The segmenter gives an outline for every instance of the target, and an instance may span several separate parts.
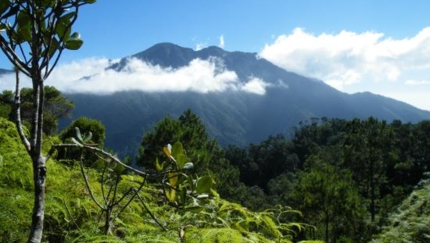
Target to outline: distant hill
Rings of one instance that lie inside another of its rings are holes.
[[[11,73],[14,71],[0,68],[0,75]]]
[[[262,95],[236,91],[214,92],[205,94],[193,92],[166,92],[150,93],[138,91],[130,91],[118,92],[110,95],[66,94],[76,105],[72,119],[82,116],[86,116],[99,119],[107,128],[107,146],[121,152],[122,156],[127,153],[135,154],[143,133],[153,127],[154,123],[169,114],[174,117],[178,116],[185,110],[189,108],[200,116],[210,135],[223,145],[232,144],[243,145],[253,142],[258,142],[273,134],[282,133],[289,135],[299,122],[315,117],[340,118],[345,119],[375,117],[389,121],[396,119],[406,122],[416,122],[430,118],[430,112],[419,109],[400,101],[366,92],[349,95],[339,91],[319,80],[305,77],[285,70],[262,58],[257,57],[256,53],[228,52],[217,47],[210,47],[197,51],[169,43],[162,43],[131,56],[155,65],[176,68],[186,66],[193,60],[197,58],[204,60],[214,57],[220,59],[228,70],[234,71],[241,82],[245,82],[252,76],[274,85],[266,87],[266,94]],[[123,58],[120,62],[109,67],[121,73],[130,58]],[[70,121],[61,121],[63,127]]]

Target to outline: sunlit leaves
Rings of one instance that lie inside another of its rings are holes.
[[[59,39],[64,40],[68,40],[71,36],[70,37],[71,31],[71,25],[70,27],[71,22],[71,18],[75,17],[76,16],[76,12],[71,12],[61,17],[58,21],[56,25],[55,31]],[[78,37],[79,40],[79,36],[74,36],[74,38]]]
[[[200,205],[198,205],[197,201],[209,198],[209,194],[214,184],[213,179],[208,175],[198,177],[192,174],[193,164],[186,155],[185,150],[180,142],[176,142],[173,146],[169,144],[163,148],[164,153],[169,160],[160,164],[158,157],[155,162],[156,171],[165,175],[164,194],[167,200],[174,205],[182,209],[189,211],[197,211],[201,210]],[[191,198],[192,206],[188,206],[189,202]]]

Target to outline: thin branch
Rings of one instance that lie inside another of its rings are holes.
[[[118,205],[129,193],[133,191],[134,193],[134,194],[129,200],[119,211],[115,217],[113,217],[112,221],[113,221],[120,216],[120,215],[128,206],[134,199],[138,194],[143,187],[145,183],[145,181],[144,179],[142,183],[136,191],[134,188],[130,188],[123,196],[121,199],[116,202],[116,205]]]
[[[20,90],[20,86],[19,71],[16,67],[15,69],[16,77],[15,100],[15,111],[16,117],[15,122],[17,129],[18,133],[23,144],[25,145],[27,152],[31,152],[31,147],[29,142],[27,138],[24,133],[21,117],[21,103]]]
[[[139,199],[146,210],[150,215],[153,220],[165,231],[167,231],[167,230],[155,217],[149,209],[144,202],[143,198],[138,194],[137,195],[138,199]]]
[[[111,154],[99,148],[86,145],[81,146],[76,144],[58,144],[52,146],[51,150],[61,148],[82,148],[90,151],[97,152],[107,157],[112,160],[116,163],[119,164],[141,176],[146,177],[151,176],[151,174],[146,173],[132,167],[122,162],[114,156]],[[53,151],[49,153],[52,155]]]
[[[64,199],[61,198],[61,200],[63,203],[69,216],[73,222],[74,224],[77,228],[77,229],[81,229],[80,228],[73,217]]]
[[[99,203],[95,197],[90,187],[87,176],[85,173],[83,163],[83,159],[81,156],[80,163],[80,169],[84,179],[85,183],[86,186],[92,199],[97,205],[97,206],[103,210],[106,210],[106,208]]]
[[[1,35],[0,36],[0,47],[10,62],[14,64],[17,68],[27,76],[31,77],[30,70],[25,63],[21,61],[19,57],[15,52],[8,44],[8,43],[5,38]]]
[[[104,186],[103,186],[105,181],[104,176],[108,166],[108,164],[106,164],[102,172],[101,181],[101,188],[102,196],[104,200],[106,205],[108,204],[108,199],[106,198],[108,198],[105,194]]]

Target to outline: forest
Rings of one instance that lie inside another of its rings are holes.
[[[194,164],[188,173],[214,181],[204,201],[193,199],[180,206],[160,192],[163,183],[154,177],[140,184],[141,176],[133,171],[106,164],[106,159],[95,153],[81,152],[79,148],[58,149],[48,165],[52,174],[49,178],[46,240],[50,242],[104,242],[108,240],[116,242],[133,242],[145,239],[149,242],[177,242],[177,228],[187,226],[186,235],[192,234],[203,242],[227,242],[231,234],[238,234],[238,243],[248,239],[252,242],[280,242],[318,240],[330,242],[424,242],[429,239],[428,214],[429,208],[425,202],[428,197],[429,181],[428,167],[430,162],[430,121],[423,121],[416,124],[406,123],[396,120],[389,123],[371,117],[366,120],[349,120],[318,118],[300,123],[295,129],[293,137],[288,139],[281,135],[274,135],[259,143],[241,147],[233,145],[222,147],[209,137],[199,117],[188,109],[176,118],[168,116],[157,123],[151,131],[143,135],[139,154],[136,159],[136,167],[148,174],[156,174],[166,157],[163,147],[180,142],[189,161]],[[26,236],[26,230],[29,218],[25,212],[31,208],[31,175],[27,168],[29,164],[21,149],[12,121],[11,91],[4,91],[0,97],[0,113],[3,117],[1,133],[2,207],[0,216],[6,227],[0,228],[1,242],[21,242]],[[76,126],[83,135],[93,134],[88,142],[102,150],[105,137],[105,127],[99,121],[84,117],[77,119],[64,130],[57,132],[56,125],[59,119],[71,111],[73,104],[62,96],[58,90],[48,86],[47,90],[46,115],[45,131],[47,144],[68,144],[76,134]],[[103,230],[105,226],[100,217],[108,214],[92,200],[80,174],[80,169],[84,169],[94,196],[108,205],[111,201],[113,220],[108,231]],[[401,237],[387,234],[397,223],[392,222],[399,207],[403,207],[402,212],[414,210],[406,220],[416,220],[417,224],[410,224]],[[416,208],[411,209],[412,204],[403,205],[411,194],[422,193],[421,198],[415,195]],[[141,202],[126,191],[140,186]],[[113,184],[118,186],[118,195],[112,196],[102,190],[111,190]],[[275,234],[264,233],[265,224],[273,224]],[[256,217],[271,216],[271,222],[256,222]],[[194,231],[202,228],[208,230],[206,239]],[[255,234],[263,238],[252,241],[248,234]],[[134,199],[129,202],[121,201],[122,197]],[[133,158],[125,158],[125,163],[130,164]],[[118,177],[112,183],[114,171]],[[31,93],[24,89],[22,94]],[[143,230],[146,234],[136,233]],[[184,242],[200,242],[191,240]]]
[[[199,117],[190,108],[177,117],[167,116],[156,124],[152,130],[142,136],[139,152],[136,158],[120,158],[112,149],[105,147],[106,129],[100,121],[86,117],[77,118],[66,128],[58,132],[58,121],[70,114],[74,106],[58,89],[45,83],[64,51],[77,51],[84,43],[79,33],[71,31],[81,7],[95,3],[95,0],[50,0],[18,1],[10,0],[0,2],[0,48],[12,65],[15,76],[15,91],[5,90],[0,95],[0,242],[263,242],[298,242],[302,243],[335,242],[426,242],[430,240],[429,208],[428,201],[430,188],[428,168],[430,164],[430,121],[423,121],[413,124],[396,120],[388,122],[374,118],[345,120],[339,119],[315,118],[299,123],[290,139],[280,135],[273,135],[261,142],[242,147],[232,145],[221,147],[216,140],[210,138]],[[30,77],[32,88],[21,88],[21,75]]]

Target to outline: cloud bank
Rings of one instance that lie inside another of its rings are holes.
[[[81,93],[108,94],[120,91],[137,90],[147,92],[184,92],[189,91],[202,93],[232,91],[252,93],[258,95],[264,95],[267,87],[271,86],[263,80],[253,77],[249,77],[249,80],[241,81],[235,72],[227,69],[223,64],[222,60],[215,58],[211,58],[207,60],[195,59],[190,62],[188,66],[175,69],[171,68],[167,68],[156,65],[155,66],[134,58],[128,59],[126,64],[120,72],[106,68],[118,61],[113,61],[106,59],[95,59],[91,58],[58,66],[47,80],[45,84],[55,86],[61,91],[69,93]],[[0,81],[0,88],[5,89],[13,89],[14,85],[14,75],[5,75]],[[25,78],[24,86],[29,86],[29,79]]]
[[[317,35],[307,33],[304,29],[296,28],[290,35],[281,35],[271,44],[267,44],[259,55],[281,67],[297,73],[321,79],[327,83],[341,90],[348,86],[371,80],[376,82],[393,81],[406,82],[405,76],[413,72],[430,69],[430,27],[427,27],[411,38],[400,39],[384,38],[384,33],[370,32],[358,33],[347,31],[342,31],[336,34],[328,34],[324,33]]]

